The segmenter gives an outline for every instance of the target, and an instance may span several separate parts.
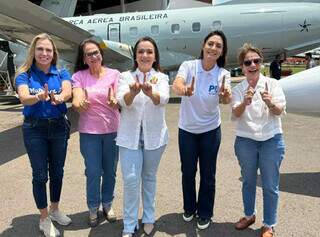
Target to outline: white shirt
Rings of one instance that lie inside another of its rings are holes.
[[[203,133],[217,128],[221,123],[219,104],[219,92],[221,85],[223,76],[225,76],[225,85],[230,87],[230,73],[226,70],[216,65],[209,71],[205,71],[202,66],[201,60],[197,59],[197,60],[186,61],[182,63],[177,74],[179,76],[185,80],[186,85],[190,85],[193,77],[195,77],[194,95],[190,96],[182,96],[180,110],[179,128],[195,134]]]
[[[138,76],[140,83],[143,83],[144,74],[137,69],[135,72],[128,71],[122,73],[120,79],[116,96],[118,101],[121,106],[120,123],[117,135],[116,144],[123,147],[134,150],[138,149],[138,146],[140,138],[141,126],[143,131],[142,138],[144,141],[144,147],[148,150],[154,150],[168,143],[168,131],[165,119],[165,104],[167,104],[169,99],[169,91],[168,76],[160,72],[158,72],[153,69],[147,73],[147,80],[152,86],[152,90],[158,92],[160,96],[160,104],[156,105],[153,104],[152,100],[141,91],[138,95],[136,95],[131,105],[127,106],[124,100],[124,95],[130,91],[129,85],[134,83],[136,80],[136,76]]]
[[[278,106],[282,106],[285,108],[286,103],[284,94],[282,89],[278,80],[266,77],[261,74],[255,88],[255,93],[253,97],[251,105],[246,106],[245,110],[242,115],[238,118],[233,115],[232,120],[236,121],[236,136],[244,137],[252,139],[258,141],[263,141],[267,140],[271,138],[275,135],[283,132],[282,129],[280,116],[275,115],[270,112],[268,107],[262,99],[260,92],[263,92],[265,89],[265,83],[267,82],[269,92],[272,98],[272,102]],[[232,107],[235,108],[243,102],[245,94],[249,85],[246,79],[232,88]]]

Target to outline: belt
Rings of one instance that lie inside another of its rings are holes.
[[[52,123],[56,122],[59,122],[65,119],[64,118],[62,115],[61,117],[55,118],[40,118],[28,117],[24,117],[24,121],[27,122],[47,122],[49,123],[54,122]]]

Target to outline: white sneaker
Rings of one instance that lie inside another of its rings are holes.
[[[115,222],[117,218],[112,207],[108,207],[110,208],[103,208],[103,212],[105,217],[107,221],[111,222]]]
[[[65,226],[70,224],[72,222],[70,218],[66,215],[58,210],[51,211],[50,209],[49,214],[49,216],[52,221],[55,221],[61,225]]]
[[[42,221],[40,219],[39,226],[40,231],[42,231],[46,237],[56,237],[60,236],[60,233],[58,229],[56,229],[51,220],[48,216],[47,218]]]
[[[123,232],[122,237],[132,237],[132,233],[124,233]]]

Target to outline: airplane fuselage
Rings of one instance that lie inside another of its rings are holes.
[[[212,30],[221,30],[226,34],[228,41],[228,66],[236,64],[237,49],[245,42],[251,42],[262,49],[266,60],[272,59],[276,53],[285,53],[289,56],[320,46],[320,4],[314,3],[296,3],[292,4],[284,3],[273,3],[271,4],[251,4],[216,6],[187,9],[152,11],[132,13],[114,14],[107,15],[103,14],[79,17],[65,18],[69,22],[92,33],[104,39],[112,41],[121,42],[132,46],[142,36],[150,36],[156,40],[161,53],[161,65],[167,67],[177,66],[184,60],[193,58],[198,56],[202,45],[203,38]]]

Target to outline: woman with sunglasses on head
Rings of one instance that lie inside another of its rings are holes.
[[[110,222],[114,222],[116,217],[112,208],[112,204],[114,197],[114,193],[118,155],[118,150],[115,141],[119,123],[119,106],[115,98],[115,92],[117,89],[120,72],[116,70],[103,66],[103,51],[97,42],[91,39],[86,39],[80,44],[75,68],[75,73],[72,77],[73,91],[73,106],[79,113],[80,150],[84,159],[86,180],[87,203],[89,210],[88,224],[92,227],[98,226],[98,211],[101,204],[105,218]]]
[[[179,147],[182,175],[183,203],[184,212],[183,217],[184,221],[188,222],[192,220],[194,216],[198,216],[197,225],[198,229],[206,229],[210,225],[213,212],[215,193],[215,178],[217,157],[221,139],[221,121],[219,105],[219,101],[226,104],[231,102],[230,73],[222,67],[225,66],[227,51],[227,41],[223,31],[215,31],[208,34],[203,41],[200,58],[196,60],[186,61],[180,67],[173,85],[174,92],[182,97],[180,109],[179,130]],[[200,169],[200,183],[197,201],[195,178],[197,170],[198,160]]]
[[[58,70],[57,66],[58,58],[58,52],[54,42],[49,35],[43,33],[34,37],[31,43],[25,63],[19,68],[15,82],[18,92],[20,101],[24,106],[23,112],[24,116],[24,121],[22,127],[24,142],[32,168],[32,177],[33,195],[38,209],[40,213],[40,218],[39,227],[46,237],[51,237],[60,236],[59,230],[55,228],[51,221],[55,221],[61,225],[70,225],[71,219],[60,211],[59,207],[67,148],[67,145],[69,137],[70,127],[65,117],[67,110],[65,102],[71,98],[71,85],[69,72],[65,70]],[[50,199],[51,203],[49,212],[47,206],[47,197],[46,184],[49,176]]]
[[[134,47],[133,52],[134,65],[133,70],[122,73],[117,94],[117,98],[122,108],[121,113],[120,125],[117,138],[117,144],[119,148],[120,161],[123,180],[124,195],[123,200],[123,222],[124,226],[122,236],[125,237],[131,237],[138,228],[138,218],[140,199],[140,192],[142,196],[143,214],[142,218],[143,228],[146,235],[150,235],[154,228],[155,216],[155,208],[156,176],[161,157],[168,142],[168,131],[165,119],[165,106],[168,102],[169,98],[169,91],[168,76],[160,72],[159,53],[156,43],[151,37],[143,37],[137,41]]]
[[[255,222],[256,214],[255,209],[256,187],[257,171],[259,168],[261,176],[263,195],[263,226],[261,229],[261,237],[271,237],[275,234],[273,228],[276,224],[277,220],[277,211],[279,195],[279,171],[282,159],[284,158],[285,146],[283,137],[280,117],[284,112],[286,103],[284,94],[278,81],[274,79],[263,76],[260,72],[263,57],[260,49],[259,49],[247,43],[239,50],[239,61],[246,79],[233,88],[232,97],[232,119],[236,121],[236,137],[234,146],[236,155],[240,165],[243,182],[242,189],[242,193],[245,216],[240,219],[235,225],[236,229],[241,230],[245,229]]]

